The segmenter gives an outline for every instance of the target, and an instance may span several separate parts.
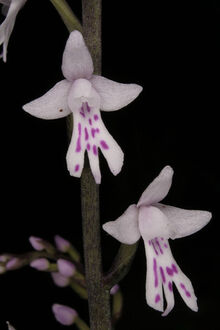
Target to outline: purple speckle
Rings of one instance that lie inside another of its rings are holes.
[[[152,244],[151,239],[150,241],[149,239],[148,243],[151,247]]]
[[[167,274],[170,276],[173,276],[173,269],[169,268],[170,267],[166,267]]]
[[[173,290],[172,282],[169,282],[168,285],[169,290],[172,292]]]
[[[158,255],[158,253],[154,243],[154,240],[152,240],[152,244],[155,254]]]
[[[100,118],[99,117],[96,113],[94,116],[94,120],[96,121]]]
[[[157,238],[155,240],[157,245],[159,249],[161,254],[163,254],[163,251],[159,242]]]
[[[191,295],[189,291],[188,291],[183,283],[180,283],[180,287],[184,290],[187,297],[191,297]]]
[[[102,141],[101,139],[100,144],[103,149],[109,149],[109,147],[107,143],[103,140]]]
[[[81,125],[82,124],[78,123],[78,133],[79,135],[77,141],[76,152],[80,152],[81,150],[81,140],[80,142],[81,138]]]
[[[88,142],[86,147],[88,151],[92,148],[91,147],[89,143]]]
[[[93,119],[89,118],[89,123],[91,127],[92,125],[92,120]]]
[[[86,101],[86,108],[89,113],[91,110],[91,109]]]
[[[157,263],[155,257],[153,260],[153,268],[155,281],[154,284],[156,288],[158,285],[158,280],[157,267]]]
[[[96,145],[93,145],[93,154],[97,156],[97,154],[98,154]]]
[[[168,248],[168,246],[165,242],[164,247],[167,248]]]
[[[158,303],[160,300],[161,299],[159,294],[157,294],[155,298],[155,303]]]
[[[96,133],[99,133],[99,128],[94,129],[96,128],[92,128],[91,131],[92,137],[94,138]]]
[[[87,128],[85,126],[84,132],[85,130],[85,140],[88,140],[89,138],[89,136]]]
[[[80,167],[78,163],[75,167],[75,172],[77,172],[78,171]]]
[[[166,284],[166,279],[163,268],[161,266],[160,268],[161,277],[164,284],[165,282]]]
[[[173,272],[178,273],[178,270],[175,264],[172,264],[172,268]]]

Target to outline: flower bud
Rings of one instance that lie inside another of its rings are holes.
[[[69,278],[64,276],[58,272],[52,272],[51,275],[54,282],[58,287],[64,287],[68,286],[70,282]]]
[[[71,243],[65,239],[58,235],[57,234],[54,238],[57,249],[62,252],[67,252],[70,247],[71,247]]]
[[[31,267],[36,269],[40,271],[44,271],[49,269],[50,264],[48,260],[45,258],[38,258],[40,259],[33,260],[30,264]]]
[[[111,288],[110,293],[111,295],[115,295],[118,291],[120,288],[118,284],[115,285]]]
[[[29,241],[33,248],[38,251],[41,251],[45,249],[44,241],[40,238],[39,237],[31,236],[29,239]]]
[[[66,277],[71,277],[75,274],[76,270],[76,269],[75,265],[71,262],[67,260],[63,259],[58,259],[57,263],[58,269],[60,273],[61,274]]]
[[[53,304],[52,306],[52,310],[57,321],[63,325],[72,325],[75,321],[78,315],[76,311],[73,309],[67,306],[58,304]]]
[[[22,260],[16,257],[12,257],[7,263],[6,265],[6,269],[9,270],[14,270],[20,268],[22,265]]]

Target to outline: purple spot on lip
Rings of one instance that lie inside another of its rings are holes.
[[[93,151],[94,155],[97,155],[98,154],[96,145],[93,145]]]
[[[168,285],[169,290],[172,291],[173,291],[172,282],[169,282]]]
[[[100,144],[103,149],[109,149],[109,147],[105,141],[103,139],[102,141],[101,139]]]
[[[100,118],[99,117],[96,113],[94,116],[94,120],[96,121]]]
[[[161,299],[159,294],[157,294],[155,298],[155,303],[158,303],[160,300]]]
[[[99,128],[94,129],[96,128],[92,128],[91,131],[92,137],[94,138],[96,133],[99,133]]]
[[[151,240],[154,251],[156,254],[157,256],[158,254],[158,253],[153,240],[152,241]]]
[[[161,254],[163,254],[163,251],[159,242],[157,238],[155,240],[157,245],[159,249]]]
[[[75,167],[75,172],[77,172],[78,171],[80,167],[78,163]]]
[[[91,110],[91,109],[86,101],[86,108],[89,113]]]
[[[160,266],[160,271],[163,283],[166,283],[166,279],[163,268],[161,267]]]
[[[172,268],[173,272],[178,273],[178,270],[175,264],[172,264]]]
[[[85,127],[84,131],[85,129],[85,140],[88,140],[89,136],[87,128]]]
[[[89,119],[89,123],[92,127],[92,121],[90,117]]]
[[[155,257],[153,260],[153,268],[155,281],[154,284],[156,288],[158,286],[158,282],[157,267],[157,263]]]
[[[180,287],[184,290],[187,297],[191,297],[191,295],[189,291],[188,291],[183,283],[180,283]]]
[[[166,267],[167,274],[170,276],[173,276],[173,269],[169,268],[170,267]]]
[[[79,135],[77,141],[76,152],[80,152],[81,150],[81,140],[80,142],[81,138],[81,125],[82,124],[78,123],[78,133]]]
[[[89,143],[87,143],[87,147],[86,145],[88,152],[90,149],[91,148]]]

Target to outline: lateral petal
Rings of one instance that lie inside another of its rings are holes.
[[[169,223],[169,238],[174,239],[184,237],[192,234],[198,231],[208,224],[211,218],[212,214],[207,211],[191,210],[187,210],[167,205],[161,203],[155,204],[165,215],[168,219]]]
[[[45,94],[31,102],[24,105],[23,108],[25,111],[36,117],[44,119],[55,119],[64,117],[70,114],[71,112],[68,106],[67,101],[68,93],[71,86],[71,82],[70,84],[66,79],[59,82]]]
[[[167,166],[163,168],[163,169],[160,173],[150,184],[143,193],[140,198],[137,205],[139,207],[144,205],[145,206],[151,205],[156,203],[160,201],[165,198],[172,184],[173,170],[170,166]]]
[[[124,107],[130,103],[139,95],[143,88],[136,84],[126,84],[120,83],[113,81],[101,76],[93,75],[90,81],[100,96],[101,100],[101,110],[106,111],[113,111],[118,110]]]
[[[0,27],[0,45],[3,44],[3,52],[0,56],[0,58],[3,58],[3,61],[6,62],[7,56],[7,48],[10,37],[15,23],[16,17],[18,13],[21,8],[25,3],[28,0],[12,0],[9,7],[6,18],[3,22]],[[2,1],[3,5],[8,5],[8,1]]]
[[[131,245],[135,243],[139,240],[140,236],[140,233],[138,227],[138,210],[135,204],[131,204],[128,208],[119,218],[114,221],[112,221],[108,222],[103,225],[103,229],[110,235],[122,243],[126,244]]]
[[[82,35],[79,31],[75,30],[76,31],[71,32],[66,44],[63,55],[62,64],[62,71],[65,78],[70,81],[73,81],[80,78],[90,78],[93,72],[93,62],[90,54]]]

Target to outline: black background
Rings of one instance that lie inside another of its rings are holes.
[[[121,111],[102,113],[104,122],[125,153],[125,161],[122,172],[116,177],[112,176],[102,156],[101,160],[102,182],[100,187],[101,223],[116,219],[132,203],[136,202],[145,188],[166,164],[172,165],[175,172],[173,185],[164,202],[183,208],[208,210],[213,212],[213,219],[207,227],[195,235],[171,242],[171,247],[178,264],[192,281],[198,298],[199,312],[195,313],[188,309],[175,290],[176,304],[173,311],[165,318],[147,306],[145,299],[145,256],[142,241],[129,275],[121,282],[124,299],[123,316],[116,329],[142,330],[173,329],[219,329],[219,215],[219,130],[220,22],[220,4],[215,1],[192,1],[151,1],[145,2],[103,1],[103,75],[113,80],[126,83],[133,82],[143,86],[144,90],[137,100]],[[0,62],[1,164],[1,211],[0,252],[22,253],[30,249],[28,238],[31,234],[52,241],[55,234],[59,234],[72,241],[77,248],[82,251],[80,207],[80,181],[69,176],[66,168],[65,157],[68,146],[66,135],[66,119],[44,121],[30,116],[22,110],[22,105],[42,95],[58,81],[62,79],[61,66],[62,53],[68,36],[67,30],[49,1],[33,1],[29,0],[18,16],[9,44],[7,64]],[[64,329],[55,321],[50,307],[54,302],[72,305],[84,319],[88,320],[86,303],[80,301],[70,290],[55,287],[47,274],[27,268],[0,276],[0,329],[6,329],[5,320],[10,320],[17,330],[54,329]],[[104,268],[108,269],[119,245],[116,241],[102,233]],[[80,18],[80,1],[69,1]]]

